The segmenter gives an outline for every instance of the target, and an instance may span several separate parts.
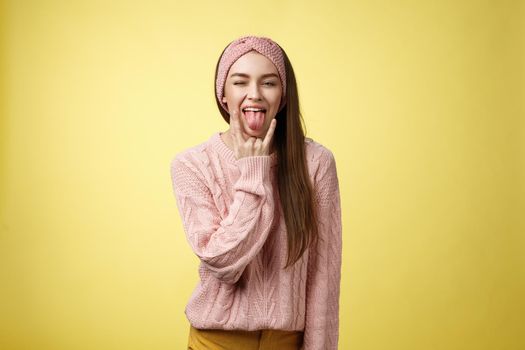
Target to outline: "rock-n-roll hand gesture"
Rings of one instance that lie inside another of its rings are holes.
[[[270,154],[270,148],[277,122],[274,117],[272,120],[270,126],[263,140],[253,136],[246,139],[243,135],[242,127],[240,123],[240,107],[232,111],[230,122],[230,133],[236,159],[249,156],[264,156]]]

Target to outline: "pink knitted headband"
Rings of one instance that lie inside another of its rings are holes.
[[[286,100],[285,96],[286,90],[286,76],[283,52],[277,44],[269,38],[265,37],[251,36],[244,36],[230,43],[224,52],[220,60],[217,74],[216,89],[218,99],[222,107],[227,111],[226,105],[223,103],[222,98],[224,94],[224,86],[229,70],[236,60],[248,52],[254,50],[268,58],[276,67],[280,77],[282,88],[281,105],[280,103],[279,111],[284,107]]]

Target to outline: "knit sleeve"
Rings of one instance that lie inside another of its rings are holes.
[[[319,238],[317,243],[309,253],[308,261],[306,299],[306,314],[303,350],[334,350],[338,349],[339,327],[339,305],[342,253],[342,230],[339,185],[335,160],[332,152],[326,149],[322,157],[319,171],[315,181],[316,195],[318,206],[318,216]]]
[[[272,196],[272,187],[270,179],[270,156],[251,156],[241,158],[236,161],[240,171],[240,176],[233,186],[234,194],[227,215],[223,218],[216,206],[206,176],[194,166],[191,162],[175,157],[171,164],[171,173],[173,188],[187,240],[194,252],[213,276],[223,282],[230,284],[236,283],[242,274],[245,268],[261,249],[270,231],[274,210],[274,202]],[[223,189],[216,187],[215,191],[220,193]]]

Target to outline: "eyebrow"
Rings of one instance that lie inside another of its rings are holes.
[[[230,75],[230,77],[234,77],[237,76],[242,77],[249,78],[249,75],[245,73],[234,73]],[[277,74],[273,73],[266,73],[268,74],[264,74],[260,77],[264,78],[272,76],[275,77],[279,78],[279,76]]]

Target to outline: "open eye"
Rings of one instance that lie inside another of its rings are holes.
[[[266,82],[264,83],[271,86],[275,86],[276,84],[273,82]]]

